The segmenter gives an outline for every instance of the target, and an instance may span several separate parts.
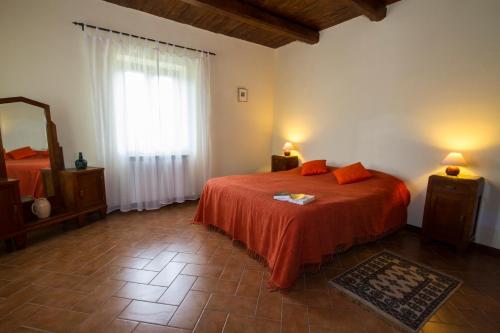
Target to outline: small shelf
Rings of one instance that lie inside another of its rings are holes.
[[[23,231],[30,231],[53,224],[56,224],[68,219],[75,218],[79,215],[78,214],[74,212],[64,212],[49,217],[44,219],[33,220],[24,224],[24,228],[25,227]]]

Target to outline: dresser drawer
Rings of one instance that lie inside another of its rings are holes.
[[[84,209],[106,203],[105,202],[105,195],[103,191],[103,185],[104,179],[102,171],[101,172],[97,172],[77,174],[76,177],[77,188],[78,204],[79,209]]]
[[[0,240],[7,238],[21,229],[22,225],[22,213],[19,190],[19,181],[2,181],[0,183]]]
[[[94,208],[100,209],[106,205],[106,200],[104,178],[104,168],[90,168],[90,167],[84,170],[68,169],[61,172],[61,185],[66,207],[77,212]]]

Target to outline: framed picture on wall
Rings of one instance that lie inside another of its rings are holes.
[[[238,88],[238,102],[248,102],[248,92],[246,88],[240,88],[242,87]]]

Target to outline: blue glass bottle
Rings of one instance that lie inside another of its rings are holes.
[[[75,162],[75,165],[76,169],[81,170],[86,169],[87,167],[87,160],[84,159],[83,156],[82,152],[79,152],[78,158]]]

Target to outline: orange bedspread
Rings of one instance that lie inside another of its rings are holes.
[[[339,186],[331,173],[315,176],[300,176],[300,167],[290,171],[215,178],[208,181],[204,188],[194,220],[195,223],[214,226],[224,231],[234,239],[242,242],[251,250],[267,261],[271,274],[269,282],[272,287],[290,288],[305,266],[311,264],[319,265],[325,257],[348,248],[352,245],[376,239],[405,225],[410,195],[404,183],[391,175],[375,171],[373,177],[362,182]],[[316,195],[316,200],[303,206],[273,200],[273,194],[280,191],[311,194]]]
[[[43,186],[43,181],[41,173],[41,168],[50,169],[50,159],[47,157],[43,157],[38,155],[36,156],[19,160],[6,160],[7,174],[9,178],[19,179],[20,192],[22,196],[31,196],[36,198],[46,195]]]

